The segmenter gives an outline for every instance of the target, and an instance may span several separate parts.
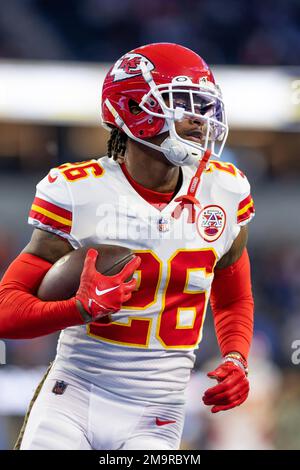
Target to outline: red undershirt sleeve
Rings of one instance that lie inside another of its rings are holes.
[[[210,303],[212,310],[217,338],[222,355],[224,356],[230,352],[234,351],[239,352],[247,361],[253,334],[253,322],[254,304],[251,286],[251,277],[249,257],[246,248],[241,257],[229,267],[220,270],[216,269],[211,291]]]
[[[4,275],[0,285],[0,338],[15,339],[24,339],[33,338],[49,334],[66,328],[72,326],[85,324],[76,306],[75,297],[68,300],[49,302],[42,301],[35,296],[37,289],[46,273],[52,265],[48,262],[34,255],[22,253],[18,256],[9,267]]]

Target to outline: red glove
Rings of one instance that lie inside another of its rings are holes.
[[[247,399],[249,392],[249,382],[246,375],[246,370],[245,370],[234,362],[229,361],[223,363],[214,370],[208,373],[208,377],[217,379],[219,384],[207,390],[202,398],[204,404],[209,406],[213,405],[211,412],[215,413],[233,408],[242,404]]]
[[[86,321],[96,321],[109,314],[120,310],[123,303],[130,299],[132,292],[136,287],[136,279],[132,279],[128,282],[123,282],[131,276],[140,264],[141,258],[136,256],[125,265],[121,272],[113,276],[106,276],[100,273],[96,269],[95,264],[99,253],[94,249],[89,249],[87,253],[80,281],[80,285],[75,297],[81,304],[86,312],[91,316]]]

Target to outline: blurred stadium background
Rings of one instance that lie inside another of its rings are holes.
[[[63,162],[84,160],[105,155],[107,133],[100,126],[100,91],[102,80],[108,66],[126,51],[146,43],[163,41],[176,42],[194,49],[211,65],[224,92],[231,131],[223,160],[233,161],[251,180],[257,215],[250,227],[249,251],[251,256],[256,307],[255,336],[250,359],[251,394],[246,404],[228,413],[214,416],[201,404],[202,391],[209,385],[205,374],[218,360],[219,355],[209,311],[207,315],[203,341],[197,354],[197,363],[188,392],[188,405],[182,447],[192,449],[300,449],[300,365],[296,364],[298,357],[293,347],[300,338],[300,188],[299,184],[300,170],[300,0],[171,0],[144,2],[134,0],[2,0],[0,8],[0,274],[28,241],[32,229],[25,223],[35,190],[35,184],[53,167]],[[23,341],[6,341],[6,365],[0,365],[0,449],[12,448],[32,393],[48,363],[54,358],[57,334],[45,338]]]

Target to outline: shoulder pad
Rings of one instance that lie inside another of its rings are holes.
[[[236,166],[229,162],[224,162],[212,160],[209,163],[208,169],[206,171],[207,174],[211,173],[213,176],[215,182],[226,190],[236,194],[240,194],[242,196],[250,193],[250,186],[249,182],[247,178]]]

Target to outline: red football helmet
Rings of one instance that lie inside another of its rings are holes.
[[[176,44],[166,43],[156,43],[137,48],[123,55],[111,68],[105,78],[102,91],[102,119],[104,124],[120,128],[124,132],[131,138],[163,153],[174,165],[181,165],[190,164],[202,157],[204,152],[209,148],[214,156],[219,157],[228,134],[228,129],[221,92],[215,81],[212,73],[208,66],[201,57],[189,49]],[[175,122],[186,118],[196,119],[203,124],[205,131],[201,143],[184,139],[176,133]],[[169,132],[169,135],[160,146],[151,143],[148,139],[164,132]],[[138,113],[132,113],[132,104],[140,108]]]

